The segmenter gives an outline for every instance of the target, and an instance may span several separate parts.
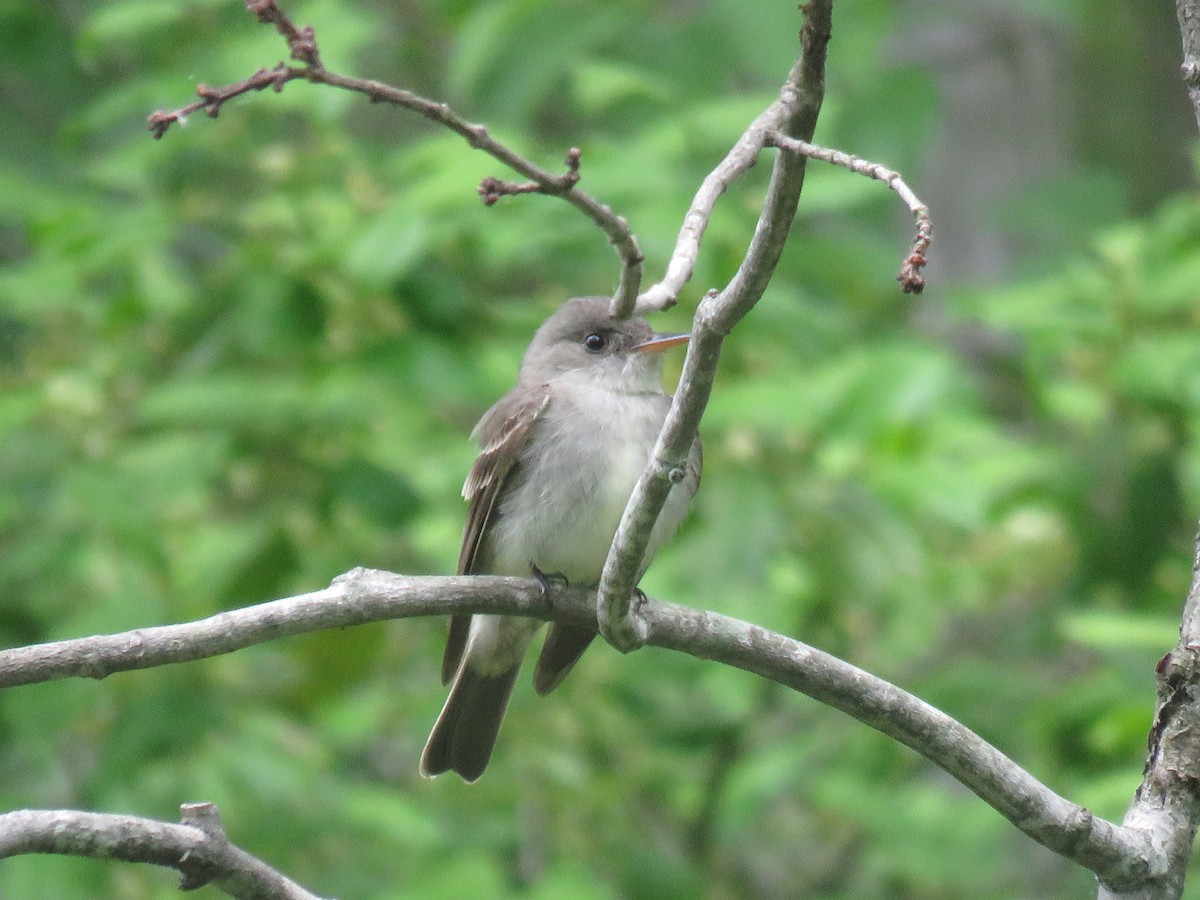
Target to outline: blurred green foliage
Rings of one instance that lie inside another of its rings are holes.
[[[509,384],[530,331],[564,297],[612,290],[617,266],[600,233],[560,201],[528,196],[482,209],[473,187],[498,166],[417,117],[304,83],[243,99],[152,141],[145,115],[188,102],[196,83],[224,84],[280,59],[283,44],[232,0],[18,2],[0,6],[0,638],[4,647],[183,620],[316,587],[359,563],[413,573],[450,573],[456,557],[471,423]],[[1004,283],[936,283],[922,299],[900,297],[892,280],[911,228],[883,187],[813,165],[792,240],[768,296],[730,339],[706,422],[706,479],[687,527],[646,576],[646,590],[794,634],[901,684],[966,722],[1064,795],[1118,818],[1138,782],[1153,699],[1153,663],[1174,641],[1200,505],[1200,207],[1167,164],[1080,144],[1073,169],[1044,190],[994,204],[1033,245]],[[217,802],[234,840],[318,892],[345,898],[1067,897],[1090,891],[1090,875],[1042,850],[934,767],[842,715],[736,672],[650,649],[624,658],[599,646],[550,700],[520,687],[489,774],[476,786],[417,777],[417,754],[439,706],[440,622],[411,621],[297,638],[186,666],[8,690],[0,700],[0,808],[68,806],[173,819],[181,801]],[[664,265],[693,189],[775,91],[795,54],[795,3],[675,2],[532,0],[313,3],[291,10],[316,29],[327,66],[444,97],[547,166],[574,144],[584,149],[584,187],[631,219],[654,275]],[[916,189],[939,108],[931,69],[888,52],[904,8],[875,0],[839,8],[819,140],[903,169]],[[0,897],[174,898],[171,872],[81,860],[25,856],[0,865]],[[765,163],[723,198],[684,302],[658,325],[682,328],[698,295],[733,274],[752,230],[768,167]],[[1023,13],[1047,17],[1081,48],[1113,43],[1102,3],[1057,2]],[[1108,131],[1137,135],[1147,98],[1136,91],[1102,104]]]

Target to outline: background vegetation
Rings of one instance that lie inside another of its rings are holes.
[[[905,299],[891,279],[911,236],[906,214],[880,186],[815,163],[781,270],[758,309],[731,338],[705,426],[706,476],[692,519],[643,582],[649,593],[733,614],[798,636],[905,686],[972,726],[1064,795],[1118,819],[1140,777],[1157,658],[1171,646],[1188,580],[1200,497],[1200,215],[1190,154],[1197,136],[1177,78],[1178,40],[1169,4],[1076,0],[1011,5],[869,1],[838,7],[820,141],[900,168],[933,208],[937,237],[926,295]],[[566,296],[612,291],[617,265],[599,233],[562,202],[533,196],[482,208],[473,187],[497,166],[419,119],[304,83],[243,99],[156,142],[143,128],[147,113],[187,103],[196,84],[232,82],[282,57],[283,43],[232,0],[9,2],[0,7],[0,644],[7,646],[178,621],[317,587],[357,563],[413,573],[452,572],[464,509],[457,490],[474,454],[466,436],[476,418],[509,384],[532,328]],[[318,892],[341,897],[1069,897],[1091,892],[1091,876],[1035,845],[936,768],[840,714],[744,675],[651,649],[626,657],[598,647],[553,698],[536,701],[523,681],[488,775],[476,786],[417,777],[418,752],[444,696],[437,677],[443,624],[424,620],[305,637],[176,668],[10,690],[0,696],[0,808],[76,807],[173,819],[182,801],[217,802],[234,840]],[[313,1],[290,10],[316,28],[327,66],[444,97],[547,166],[581,146],[585,188],[630,217],[653,274],[661,270],[694,187],[774,93],[796,52],[795,3],[545,0]],[[176,897],[169,871],[27,856],[0,865],[0,897]],[[684,328],[699,293],[731,276],[752,230],[767,165],[723,199],[690,291],[659,327]]]

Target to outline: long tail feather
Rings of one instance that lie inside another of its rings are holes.
[[[432,777],[447,771],[456,771],[466,782],[474,782],[481,776],[489,762],[519,669],[519,665],[498,675],[480,675],[472,670],[468,662],[460,669],[443,709],[429,736],[420,763],[420,770],[423,775]]]

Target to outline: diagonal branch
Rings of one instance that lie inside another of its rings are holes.
[[[213,804],[186,804],[181,807],[181,824],[168,823],[139,817],[68,810],[23,810],[0,814],[0,859],[26,854],[55,854],[154,864],[175,869],[181,873],[181,890],[193,890],[210,883],[239,900],[321,900],[311,893],[229,841]]]
[[[1117,826],[1062,798],[965,726],[909,693],[850,664],[786,636],[729,617],[661,601],[647,600],[640,611],[648,643],[752,672],[832,706],[908,746],[955,777],[1033,839],[1097,873],[1106,883],[1133,883],[1165,870],[1165,856],[1141,828]],[[493,576],[412,577],[356,568],[324,590],[222,613],[197,621],[0,651],[0,688],[70,677],[101,678],[113,673],[205,658],[285,636],[399,618],[466,613],[520,615],[586,627],[595,622],[595,597],[581,588],[554,588],[546,594],[536,580]]]
[[[324,68],[312,26],[297,27],[273,0],[246,0],[247,9],[263,23],[273,25],[286,40],[292,58],[302,63],[299,67],[280,63],[271,70],[262,69],[243,81],[222,88],[198,87],[199,100],[173,111],[155,111],[146,123],[155,138],[162,138],[173,123],[180,123],[197,110],[215,118],[224,103],[250,92],[271,88],[278,92],[290,81],[303,80],[362,94],[374,102],[388,103],[418,113],[463,137],[471,147],[485,152],[532,183],[528,188],[495,179],[485,179],[478,192],[488,206],[502,195],[535,192],[560,197],[581,212],[602,230],[622,261],[622,269],[613,305],[626,317],[632,313],[641,281],[643,256],[626,220],[606,205],[578,189],[580,151],[573,147],[567,157],[567,173],[554,175],[492,137],[485,126],[468,122],[445,103],[436,102],[409,91],[377,81],[345,76]]]
[[[639,309],[648,310],[671,305],[692,272],[702,236],[717,199],[732,180],[754,162],[762,148],[769,145],[787,150],[776,158],[766,200],[747,254],[732,281],[719,293],[710,291],[698,308],[678,390],[651,459],[627,505],[605,565],[598,593],[598,627],[608,642],[622,651],[634,650],[645,641],[645,630],[632,603],[635,584],[651,531],[671,489],[680,477],[710,395],[724,338],[758,301],[773,275],[795,216],[808,156],[820,157],[889,183],[915,214],[918,222],[916,239],[898,277],[905,292],[921,292],[924,282],[919,272],[932,237],[928,210],[895,172],[836,151],[828,151],[810,144],[823,97],[826,52],[831,26],[831,0],[815,0],[803,6],[806,18],[801,34],[802,51],[777,100],[749,126],[732,150],[703,183],[684,221],[666,276],[639,298]]]
[[[633,591],[649,536],[673,484],[678,480],[695,437],[713,385],[724,338],[759,299],[773,275],[794,218],[804,178],[806,157],[780,152],[775,161],[765,202],[745,258],[731,281],[720,293],[710,292],[698,307],[679,385],[650,461],[627,505],[605,565],[598,592],[598,626],[607,641],[624,652],[634,649],[645,642],[645,628],[632,604]],[[751,127],[762,130],[758,140],[775,131],[807,140],[811,139],[824,95],[824,69],[832,21],[832,0],[814,0],[802,7],[807,15],[801,34],[801,56],[789,74],[779,98]]]
[[[252,91],[260,91],[270,88],[279,93],[287,82],[306,77],[304,69],[291,67],[281,62],[271,69],[260,68],[257,72],[242,81],[220,88],[212,88],[203,83],[197,86],[196,91],[200,99],[170,112],[157,110],[148,117],[147,126],[155,139],[161,139],[172,124],[185,124],[189,116],[201,110],[211,118],[216,118],[225,102]]]
[[[645,291],[637,300],[638,312],[648,313],[669,308],[677,302],[679,292],[691,278],[698,258],[701,241],[713,214],[717,201],[737,178],[755,165],[761,152],[767,144],[766,137],[779,123],[785,111],[781,101],[775,101],[749,125],[724,158],[703,180],[684,219],[664,277]]]

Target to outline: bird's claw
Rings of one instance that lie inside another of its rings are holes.
[[[535,564],[530,563],[532,577],[538,582],[543,600],[548,598],[552,584],[558,586],[563,589],[569,588],[569,581],[565,575],[561,572],[553,573],[545,573]]]

